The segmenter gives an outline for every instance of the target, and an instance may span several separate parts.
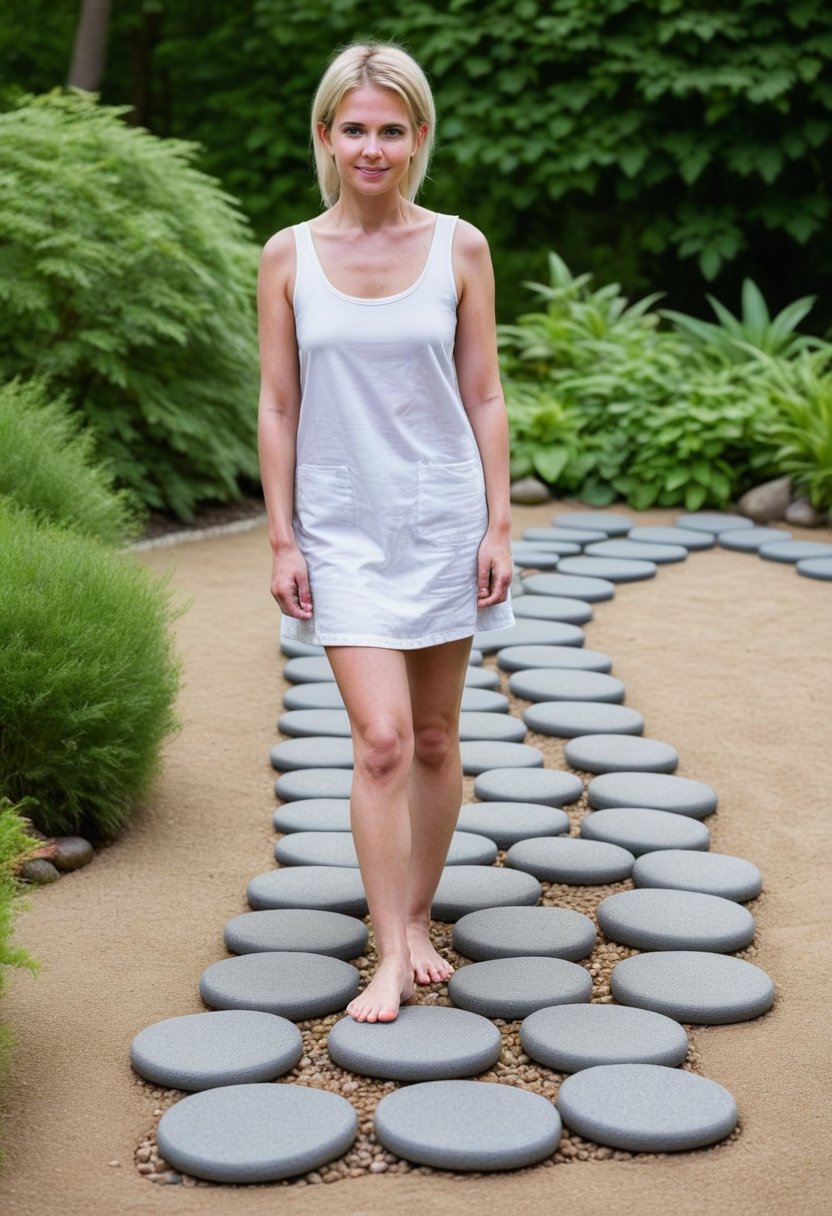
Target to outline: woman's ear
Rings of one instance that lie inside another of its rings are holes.
[[[319,140],[330,154],[333,155],[333,150],[328,126],[323,122],[316,123],[316,133]]]

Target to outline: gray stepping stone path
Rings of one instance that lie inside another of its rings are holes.
[[[544,763],[543,753],[539,749],[528,744],[471,740],[460,743],[463,773],[470,775],[478,775],[494,767],[505,768],[528,768],[543,767]]]
[[[227,922],[224,929],[224,941],[227,949],[237,954],[282,951],[299,951],[330,956],[347,961],[362,955],[368,943],[368,931],[366,925],[356,917],[317,909],[270,909],[244,913]]]
[[[764,545],[778,542],[791,540],[791,533],[782,529],[770,527],[754,527],[718,533],[718,542],[721,547],[732,551],[749,552],[756,552]]]
[[[431,914],[433,919],[451,924],[468,913],[488,908],[508,906],[532,906],[537,904],[542,894],[540,883],[530,874],[493,866],[454,866],[444,868],[432,905]]]
[[[598,923],[602,931],[610,940],[642,950],[697,950],[729,953],[743,949],[753,941],[756,927],[754,917],[740,904],[717,896],[683,890],[643,888],[618,893],[602,899],[597,908]]]
[[[785,563],[795,563],[800,560],[813,558],[832,557],[832,544],[808,541],[796,541],[791,540],[765,544],[758,550],[759,556],[767,560]]]
[[[291,1021],[270,1013],[236,1009],[193,1014],[170,1018],[147,1027],[134,1037],[130,1051],[131,1065],[144,1079],[158,1086],[194,1091],[235,1084],[270,1081],[290,1070],[300,1059],[303,1046],[302,1034]]]
[[[582,771],[598,774],[617,771],[626,771],[671,773],[677,768],[679,760],[678,752],[671,745],[652,739],[616,734],[605,734],[601,733],[576,738],[565,745],[565,757],[568,764]]]
[[[625,685],[615,677],[600,672],[549,668],[542,668],[512,673],[509,679],[510,690],[517,696],[533,702],[548,701],[586,701],[610,703],[622,703],[625,697]]]
[[[588,701],[541,701],[523,710],[523,719],[529,728],[539,733],[565,738],[597,733],[614,733],[630,735],[640,735],[644,728],[644,718],[637,710],[618,704]]]
[[[606,539],[608,534],[600,530],[581,529],[561,527],[538,528],[534,527],[523,530],[522,536],[524,540],[537,543],[547,543],[563,541],[575,542],[581,545]]]
[[[200,977],[199,992],[206,1004],[216,1009],[256,1009],[298,1021],[342,1010],[359,991],[359,972],[351,964],[335,957],[299,951],[250,952],[208,965]]]
[[[283,734],[294,737],[313,737],[330,736],[348,738],[351,733],[348,715],[344,709],[305,709],[290,711],[282,714],[277,722],[277,729]]]
[[[328,866],[357,868],[359,863],[352,835],[348,832],[300,831],[285,836],[276,843],[274,851],[276,861],[283,866]],[[458,830],[453,834],[446,860],[447,865],[474,865],[491,866],[496,858],[498,849],[494,842],[484,836]]]
[[[714,533],[698,531],[690,528],[655,526],[639,526],[629,531],[627,539],[635,541],[663,544],[680,545],[690,550],[701,550],[712,548],[715,542]]]
[[[580,625],[592,620],[593,610],[589,602],[562,597],[530,595],[523,598],[518,604],[514,605],[514,614],[517,619],[536,619],[562,622]]]
[[[522,742],[527,733],[525,725],[515,717],[508,714],[485,712],[462,712],[459,721],[459,737],[461,741],[479,740],[483,741]]]
[[[583,551],[589,556],[616,559],[630,559],[651,561],[657,564],[675,563],[687,560],[688,550],[684,546],[634,540],[629,538],[610,540],[589,545]]]
[[[287,740],[272,747],[270,753],[271,766],[282,772],[318,768],[331,768],[352,769],[354,761],[352,740],[333,736],[313,736]]]
[[[603,602],[613,599],[615,595],[615,584],[605,579],[596,577],[577,577],[557,573],[533,575],[523,579],[522,584],[525,591],[529,594],[548,595],[579,599],[591,603]]]
[[[349,799],[318,798],[292,801],[277,808],[273,815],[273,825],[275,830],[283,834],[302,831],[337,832],[347,832],[351,831]]]
[[[731,530],[748,529],[754,527],[753,521],[747,517],[737,514],[714,512],[697,512],[680,515],[676,521],[676,526],[685,529],[704,532],[716,537],[719,533]]]
[[[289,658],[297,657],[316,656],[325,655],[324,647],[320,645],[307,643],[282,637],[280,646],[282,653]]]
[[[583,785],[575,774],[552,770],[495,768],[485,771],[477,777],[474,787],[475,796],[483,801],[527,803],[535,803],[551,807],[561,807],[577,800],[583,794]]]
[[[577,626],[566,623],[526,619],[518,621],[515,625],[503,629],[475,635],[475,644],[486,653],[492,653],[510,646],[531,644],[581,647],[584,643],[584,635],[582,630]]]
[[[579,544],[561,542],[554,544],[536,546],[531,543],[518,542],[514,541],[512,545],[512,561],[522,569],[552,570],[556,569],[561,556],[577,555],[582,551]]]
[[[592,992],[592,980],[588,971],[577,963],[548,956],[504,957],[473,963],[455,971],[448,982],[448,994],[456,1006],[487,1017],[514,1020],[524,1018],[540,1008],[563,1003],[589,1002]]]
[[[296,684],[285,691],[283,698],[284,707],[288,711],[317,710],[344,710],[344,701],[334,680],[311,683]]]
[[[481,651],[472,647],[469,653],[468,662],[470,666],[482,666],[484,657]]]
[[[465,804],[461,807],[457,823],[458,830],[482,835],[493,841],[501,849],[506,849],[519,840],[541,836],[557,836],[569,831],[570,823],[566,812],[559,808],[526,802],[496,801],[485,801]]]
[[[469,666],[466,671],[465,682],[465,688],[497,691],[500,687],[499,674],[491,669],[475,666]]]
[[[313,1170],[343,1155],[353,1145],[358,1129],[357,1113],[347,1099],[327,1091],[290,1084],[244,1084],[214,1089],[189,1096],[167,1109],[158,1126],[158,1146],[165,1160],[175,1169],[186,1174],[216,1182],[234,1184],[272,1182]]]
[[[334,682],[335,678],[332,668],[326,654],[313,656],[299,657],[288,660],[284,666],[284,677],[291,683],[305,683]]]
[[[472,912],[458,920],[453,929],[453,945],[458,952],[475,961],[516,957],[547,957],[565,959],[574,962],[588,957],[596,943],[595,927],[589,917],[570,909],[547,907],[501,907]]]
[[[658,1064],[674,1068],[685,1060],[690,1045],[684,1027],[671,1018],[646,1010],[607,1004],[574,1004],[554,1006],[536,1011],[523,1021],[520,1030],[520,1041],[524,1051],[533,1059],[558,1072],[573,1073],[600,1065],[627,1063]]]
[[[505,712],[509,706],[508,699],[498,691],[500,682],[498,673],[488,669],[469,667],[466,677],[466,685],[463,691],[462,711]],[[318,710],[340,710],[345,713],[343,699],[335,682],[299,684],[287,689],[283,697],[285,709],[293,711]],[[472,686],[470,680],[476,680],[479,686]]]
[[[439,1006],[403,1005],[394,1022],[360,1023],[346,1016],[333,1026],[328,1036],[328,1052],[334,1064],[362,1075],[404,1082],[448,1079],[475,1075],[491,1068],[501,1054],[502,1040],[499,1030],[485,1018],[467,1011]]]
[[[446,1080],[412,1084],[386,1095],[377,1106],[374,1117],[374,1135],[386,1149],[407,1160],[436,1168],[466,1172],[516,1169],[536,1163],[553,1154],[560,1140],[563,1124],[552,1102],[541,1095],[503,1084],[484,1084],[468,1080]]]
[[[769,976],[759,967],[730,955],[711,952],[678,950],[652,952],[636,955],[617,964],[611,974],[611,992],[617,1002],[662,1013],[681,1022],[706,1025],[729,1024],[754,1018],[766,1012],[774,1001],[774,986]]]
[[[275,783],[275,792],[278,798],[285,802],[310,799],[349,799],[351,792],[353,771],[348,768],[337,768],[315,767],[284,772]]]
[[[632,873],[636,885],[652,886],[676,884],[647,882],[638,885],[636,873],[640,856],[662,850],[709,850],[710,832],[707,826],[699,820],[667,812],[644,808],[612,808],[589,813],[581,822],[580,833],[583,838],[608,842],[629,850],[638,859]]]
[[[607,536],[620,536],[625,535],[633,528],[633,521],[628,517],[618,512],[586,512],[572,511],[558,514],[554,517],[553,522],[557,527],[601,531]]]
[[[523,871],[542,881],[572,885],[602,885],[622,881],[630,877],[635,859],[628,850],[608,843],[572,837],[549,837],[520,841],[508,850],[505,862],[506,866]]]
[[[733,1131],[738,1121],[737,1105],[729,1091],[712,1080],[686,1071],[655,1064],[623,1064],[601,1065],[575,1073],[563,1082],[557,1096],[557,1106],[565,1125],[585,1138],[610,1147],[638,1152],[663,1152],[691,1150],[723,1139]]]
[[[626,583],[640,581],[654,577],[658,569],[653,561],[619,558],[610,558],[580,555],[580,556],[563,558],[557,569],[565,575],[602,578],[613,583]]]
[[[652,888],[671,888],[679,890],[700,892],[744,903],[759,896],[763,883],[762,874],[756,865],[745,859],[721,853],[698,853],[694,855],[678,849],[648,853],[638,860],[633,872],[633,881],[637,887]]]
[[[551,668],[576,669],[608,673],[612,670],[612,661],[609,656],[600,652],[584,648],[545,646],[514,646],[498,651],[496,658],[497,665],[502,671],[513,672],[534,669]],[[527,597],[531,599],[545,597]]]
[[[475,712],[506,713],[509,709],[509,701],[505,695],[491,689],[466,687],[463,691],[461,707],[462,712]],[[490,675],[494,676],[498,673],[489,671]]]
[[[802,576],[825,581],[832,580],[832,556],[824,557],[807,558],[799,559],[796,564],[796,570]]]
[[[247,896],[250,907],[254,910],[279,909],[318,909],[361,918],[367,915],[367,901],[359,871],[350,867],[304,866],[278,869],[257,876],[248,883]]]
[[[717,809],[717,796],[714,790],[703,782],[671,775],[652,773],[614,772],[595,777],[588,785],[589,805],[594,809],[630,806],[657,809],[704,819]]]

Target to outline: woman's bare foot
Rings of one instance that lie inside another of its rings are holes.
[[[410,948],[413,977],[417,983],[422,985],[444,982],[453,974],[454,967],[437,952],[430,939],[429,928],[423,924],[410,924],[407,929],[407,937]]]
[[[347,1007],[347,1013],[358,1022],[391,1022],[397,1017],[400,1004],[412,999],[414,988],[412,971],[408,961],[397,958],[390,958],[379,963],[375,975],[370,983]]]

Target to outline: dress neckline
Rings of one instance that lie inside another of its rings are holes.
[[[313,260],[324,283],[333,294],[351,303],[371,306],[395,302],[413,293],[421,284],[425,278],[432,258],[437,239],[441,216],[437,213],[433,228],[431,240],[424,265],[417,279],[408,287],[402,291],[391,295],[380,297],[361,297],[350,295],[337,289],[326,274],[317,252],[309,221],[305,221],[301,226],[305,231]]]

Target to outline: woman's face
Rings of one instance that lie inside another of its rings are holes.
[[[419,147],[427,131],[427,126],[414,127],[404,102],[394,91],[368,84],[346,94],[339,106],[329,131],[322,123],[318,127],[318,135],[334,158],[341,184],[341,190],[366,195],[382,194],[394,190],[403,191],[406,185],[411,157]]]

